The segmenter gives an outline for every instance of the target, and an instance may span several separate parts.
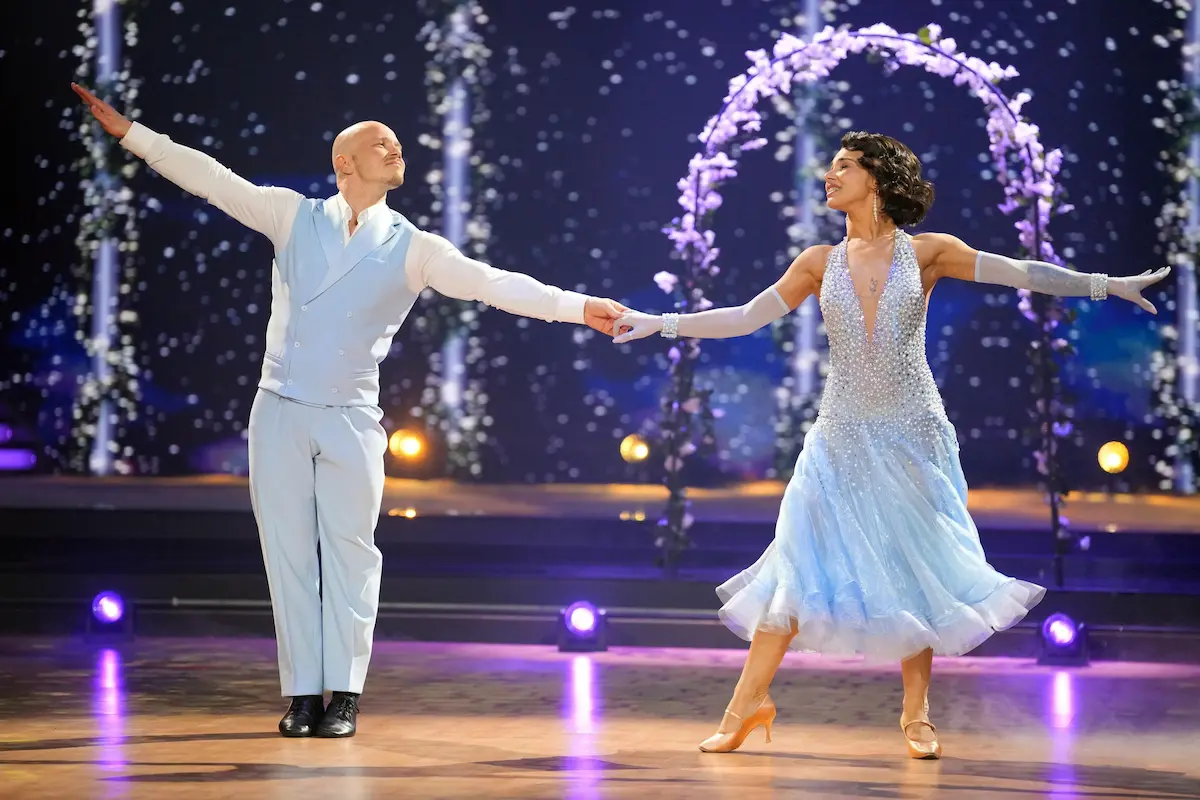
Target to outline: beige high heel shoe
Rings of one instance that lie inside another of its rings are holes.
[[[936,739],[936,727],[926,719],[916,719],[906,722],[902,716],[900,721],[901,729],[904,734],[910,759],[926,759],[930,760],[939,759],[942,754],[942,747]],[[915,725],[926,725],[935,735],[935,739],[931,742],[917,741],[909,737],[909,728]]]
[[[740,721],[738,728],[731,732],[718,732],[702,742],[698,747],[702,752],[717,753],[731,752],[739,748],[753,730],[760,726],[764,726],[766,743],[771,743],[771,729],[777,710],[771,698],[766,696],[755,711],[744,719],[727,707],[724,713]]]

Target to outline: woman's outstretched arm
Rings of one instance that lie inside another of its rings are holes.
[[[797,257],[778,281],[746,304],[688,314],[649,315],[639,312],[628,312],[615,323],[614,330],[629,329],[614,338],[614,343],[620,344],[661,332],[666,339],[675,337],[712,339],[733,338],[748,335],[793,311],[809,296],[818,293],[825,268],[825,261],[830,248],[827,244],[809,247]]]
[[[943,277],[1005,286],[1058,296],[1085,296],[1097,301],[1106,299],[1110,294],[1132,302],[1151,313],[1157,313],[1155,307],[1141,295],[1144,290],[1167,276],[1171,267],[1149,270],[1140,275],[1114,278],[1102,273],[1081,273],[1043,261],[1014,259],[1001,255],[976,250],[957,238],[946,234],[926,233],[914,237],[923,271],[927,271],[935,281]]]

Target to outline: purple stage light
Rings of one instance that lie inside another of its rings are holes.
[[[35,453],[26,449],[0,449],[0,471],[20,471],[32,469],[37,464],[37,457]]]
[[[12,428],[10,426],[0,423],[0,443],[8,441],[12,438],[13,434]]]
[[[1050,643],[1058,647],[1068,647],[1074,643],[1077,637],[1078,627],[1070,617],[1061,613],[1056,613],[1047,618],[1043,624],[1042,629],[1043,637]]]
[[[597,620],[597,610],[593,605],[585,601],[578,601],[567,608],[564,615],[567,628],[577,636],[589,636],[595,631]]]
[[[124,604],[120,596],[116,592],[107,591],[99,594],[92,600],[92,613],[98,621],[105,624],[111,624],[120,620],[124,613]]]
[[[560,611],[558,623],[558,649],[562,652],[599,652],[607,649],[607,612],[586,601],[577,601]]]

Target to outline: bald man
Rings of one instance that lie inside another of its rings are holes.
[[[359,700],[367,673],[378,606],[382,557],[374,542],[384,483],[383,457],[388,443],[378,402],[379,368],[395,336],[425,286],[449,297],[483,302],[514,314],[555,322],[581,323],[607,334],[626,309],[612,300],[593,298],[542,284],[525,275],[503,271],[463,256],[447,239],[420,230],[385,204],[388,191],[404,184],[405,164],[397,135],[381,122],[360,122],[337,135],[331,153],[339,193],[327,199],[311,199],[289,189],[253,185],[211,158],[127,119],[83,87],[71,84],[102,128],[159,174],[269,238],[273,246],[272,303],[260,380],[248,426],[250,488],[272,600],[282,694],[292,701],[278,728],[285,737],[342,737],[355,735]],[[323,692],[333,692],[327,709]]]

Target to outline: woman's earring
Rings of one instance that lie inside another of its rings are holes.
[[[873,194],[873,220],[876,226],[878,224],[878,194],[876,190]]]

